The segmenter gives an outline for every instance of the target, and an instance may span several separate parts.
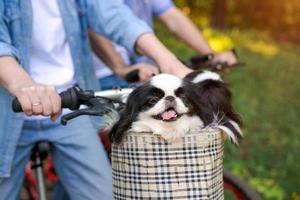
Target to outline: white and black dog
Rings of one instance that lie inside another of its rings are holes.
[[[231,104],[231,95],[226,85],[220,78],[218,74],[210,72],[193,72],[184,79],[180,79],[175,76],[167,74],[161,74],[154,77],[149,81],[133,91],[128,98],[126,107],[122,113],[118,122],[113,127],[109,135],[110,139],[114,142],[119,143],[127,132],[149,132],[160,136],[168,140],[177,138],[191,131],[197,131],[207,126],[215,126],[226,132],[233,142],[237,144],[238,140],[241,136],[241,131],[239,127],[241,123],[239,116],[235,113]]]

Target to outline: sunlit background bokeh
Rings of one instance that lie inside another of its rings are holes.
[[[300,0],[251,0],[175,0],[176,5],[182,9],[184,13],[190,17],[208,39],[210,44],[215,51],[229,50],[234,47],[238,50],[239,60],[248,63],[245,67],[232,70],[223,77],[230,85],[232,90],[234,103],[236,108],[243,118],[245,138],[237,149],[226,143],[225,158],[225,166],[244,179],[254,188],[261,193],[263,199],[287,199],[300,200],[300,126],[298,121],[300,114],[300,82],[297,78],[300,74]],[[157,21],[156,31],[164,43],[181,59],[187,59],[196,53],[173,37]]]

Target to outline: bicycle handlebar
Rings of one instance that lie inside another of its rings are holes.
[[[107,90],[96,92],[88,90],[83,90],[76,86],[75,86],[59,94],[61,98],[62,104],[62,108],[66,108],[75,111],[65,115],[61,119],[61,124],[66,125],[69,120],[82,115],[87,115],[102,116],[111,111],[112,110],[118,110],[122,109],[126,100],[128,96],[133,90],[132,88],[116,89],[111,90]],[[14,112],[22,112],[22,108],[17,98],[15,98],[12,103],[12,107]],[[88,108],[79,109],[80,105],[86,105]]]
[[[92,91],[84,91],[80,89],[77,87],[73,87],[68,89],[67,90],[60,93],[62,108],[67,108],[71,110],[77,110],[83,102],[81,101],[87,100],[90,98],[94,97],[94,92]],[[23,112],[21,105],[17,98],[14,98],[12,104],[12,108],[14,112]]]
[[[183,61],[184,64],[190,68],[194,70],[198,70],[207,69],[211,71],[224,71],[222,70],[238,67],[244,66],[247,64],[244,62],[238,62],[232,65],[227,65],[229,64],[225,61],[226,62],[213,62],[214,55],[212,54],[204,54],[206,55],[201,55],[195,56],[191,58],[187,61]],[[232,49],[231,51],[235,56],[237,59],[238,57],[236,49]]]

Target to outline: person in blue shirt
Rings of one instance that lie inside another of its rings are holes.
[[[71,199],[112,199],[112,188],[111,169],[103,148],[99,140],[97,131],[90,117],[83,116],[73,120],[66,126],[61,126],[58,119],[61,114],[70,111],[61,109],[61,101],[58,92],[76,84],[85,89],[99,89],[99,84],[95,75],[88,36],[88,30],[101,34],[115,42],[120,44],[133,54],[144,54],[156,61],[163,72],[174,74],[182,78],[191,71],[180,63],[175,56],[164,47],[154,35],[149,27],[133,15],[128,8],[121,6],[113,0],[109,1],[99,0],[66,0],[48,1],[32,0],[28,1],[18,0],[1,0],[0,5],[0,141],[0,199],[18,199],[24,176],[25,166],[29,158],[30,152],[37,141],[46,140],[52,142],[52,152],[56,172],[60,178],[61,183]],[[15,95],[20,102],[24,113],[12,113],[11,102]]]
[[[199,55],[212,54],[214,55],[213,62],[222,62],[226,61],[229,65],[233,64],[237,62],[235,55],[231,51],[219,53],[214,52],[197,27],[173,4],[172,0],[119,0],[124,4],[130,8],[136,16],[147,23],[151,27],[153,27],[153,18],[156,17],[173,33],[180,39],[196,51]],[[116,52],[122,55],[124,63],[117,62],[118,56],[111,57],[112,62],[106,63],[101,62],[98,58],[103,59],[103,55],[99,54],[96,49],[96,54],[99,58],[94,56],[93,60],[96,68],[96,72],[103,89],[108,89],[117,86],[125,87],[129,84],[118,77],[125,77],[124,76],[127,72],[136,69],[140,69],[140,79],[143,80],[147,79],[152,74],[157,72],[153,68],[156,64],[152,59],[146,56],[142,56],[132,55],[123,48],[119,46],[116,47]],[[113,67],[121,65],[126,66],[124,70],[117,70],[122,67],[113,70],[118,76],[114,75],[107,67],[109,64]],[[101,41],[100,37],[91,34],[91,40],[95,43]]]

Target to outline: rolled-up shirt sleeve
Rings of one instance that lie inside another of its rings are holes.
[[[105,1],[107,0],[88,0],[88,19],[90,27],[93,31],[104,35],[113,41],[125,47],[131,53],[135,53],[135,44],[137,40],[142,34],[146,33],[153,32],[151,28],[147,24],[136,17],[129,9],[129,8],[113,0]]]
[[[15,58],[18,62],[20,59],[18,51],[12,46],[6,43],[2,42],[0,42],[0,57],[4,56],[8,56],[15,57]]]
[[[174,4],[172,0],[151,0],[150,2],[152,9],[154,17],[155,16],[159,16],[165,13],[166,12],[170,9],[174,7]]]
[[[7,28],[7,23],[5,19],[4,12],[4,5],[2,1],[0,4],[0,57],[3,56],[10,56],[14,57],[19,61],[20,59],[19,54],[16,48],[12,45],[11,40],[9,33],[8,26]]]

